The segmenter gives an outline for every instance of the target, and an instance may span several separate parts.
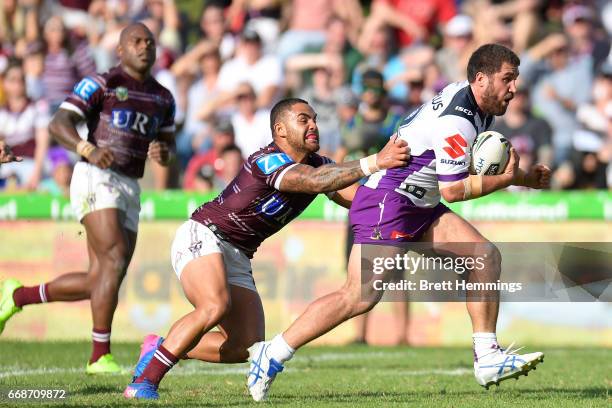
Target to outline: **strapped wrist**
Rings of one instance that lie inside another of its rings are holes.
[[[376,163],[377,159],[377,154],[374,154],[360,159],[360,165],[363,172],[365,176],[368,176],[380,170]]]
[[[463,200],[467,200],[473,198],[477,198],[482,196],[482,175],[469,175],[467,178],[463,179],[464,191]]]
[[[81,156],[87,159],[88,159],[96,148],[96,146],[89,142],[85,140],[82,140],[77,144],[76,148],[76,152]]]

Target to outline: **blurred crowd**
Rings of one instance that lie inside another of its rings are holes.
[[[236,175],[246,157],[271,141],[268,110],[283,96],[298,96],[310,102],[318,114],[322,154],[339,161],[357,159],[379,149],[396,128],[401,118],[435,95],[449,82],[464,80],[468,57],[480,44],[494,41],[513,48],[521,58],[518,90],[505,115],[497,120],[493,128],[507,136],[520,154],[522,168],[539,161],[554,168],[553,189],[609,189],[612,185],[612,60],[609,46],[612,29],[612,3],[604,1],[522,0],[210,0],[199,2],[175,0],[3,0],[0,11],[0,137],[25,161],[0,167],[0,189],[39,191],[66,194],[76,157],[51,141],[47,128],[51,116],[81,77],[108,70],[118,62],[115,51],[121,29],[133,21],[142,21],[156,35],[157,60],[152,72],[158,81],[172,92],[177,104],[177,161],[170,177],[153,178],[151,187],[201,191],[220,190]]]

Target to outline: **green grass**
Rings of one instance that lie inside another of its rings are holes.
[[[543,365],[518,381],[510,380],[486,391],[473,380],[471,352],[468,348],[391,348],[348,346],[344,347],[315,347],[302,349],[295,358],[286,365],[286,371],[277,378],[266,406],[351,406],[480,407],[504,406],[577,407],[611,406],[612,350],[597,348],[539,348],[547,354]],[[64,389],[68,394],[68,399],[58,403],[24,402],[16,404],[0,398],[0,406],[34,407],[49,406],[130,406],[191,407],[256,405],[247,394],[244,383],[246,365],[215,365],[192,361],[181,362],[164,380],[160,388],[161,400],[152,403],[124,400],[121,392],[130,379],[130,374],[99,377],[86,377],[83,367],[90,348],[88,342],[28,342],[0,341],[0,388],[5,396],[10,388],[45,389]],[[134,363],[138,353],[138,344],[113,344],[113,353],[126,368]]]

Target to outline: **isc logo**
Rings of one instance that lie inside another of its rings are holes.
[[[111,112],[113,127],[120,129],[129,129],[138,132],[143,135],[148,135],[149,131],[157,129],[155,117],[153,122],[146,114],[125,109],[118,109]]]

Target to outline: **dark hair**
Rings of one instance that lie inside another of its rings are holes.
[[[467,72],[467,77],[469,82],[472,83],[475,81],[477,73],[480,72],[488,76],[500,71],[503,63],[508,63],[513,66],[518,67],[520,64],[520,59],[511,49],[499,44],[485,44],[477,49],[471,56],[468,63]]]
[[[302,99],[298,98],[287,98],[281,100],[275,104],[271,111],[270,116],[270,126],[273,137],[274,135],[274,124],[278,122],[280,117],[286,110],[291,109],[292,106],[299,103],[303,103],[308,105],[308,102]]]
[[[231,145],[226,146],[221,150],[220,155],[221,156],[228,152],[236,152],[241,155],[242,155],[242,151],[241,150],[238,146],[234,144],[229,144]]]

